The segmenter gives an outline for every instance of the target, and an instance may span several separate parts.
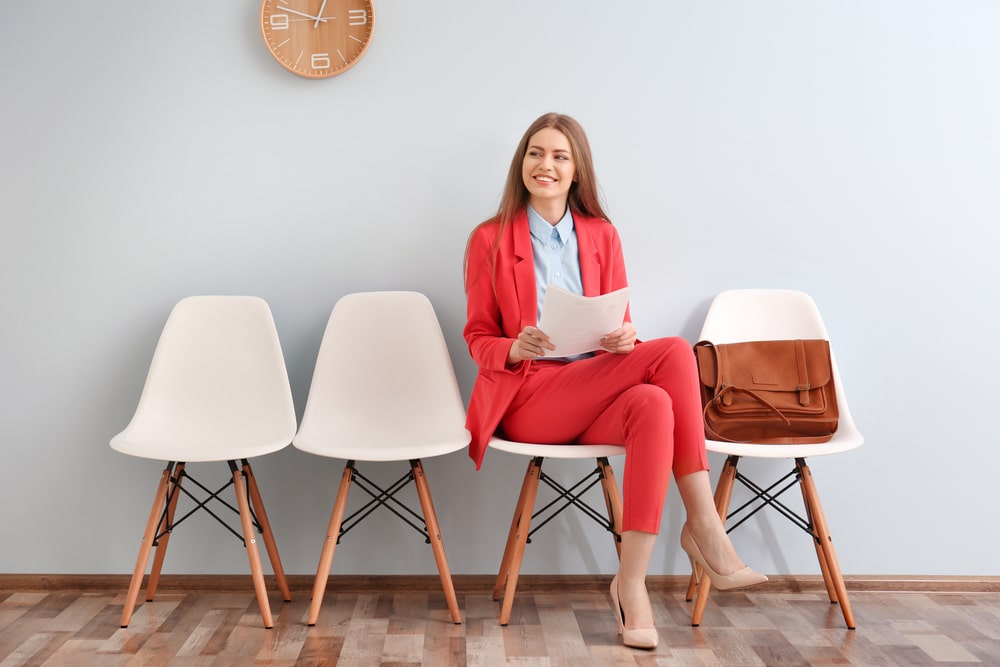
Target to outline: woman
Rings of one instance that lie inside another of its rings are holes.
[[[717,589],[748,587],[767,579],[741,563],[717,515],[710,484],[694,358],[689,344],[679,336],[639,342],[627,312],[623,325],[602,338],[600,351],[572,359],[558,358],[558,350],[537,324],[546,287],[551,283],[585,296],[604,294],[628,285],[619,237],[600,204],[589,144],[580,124],[568,116],[549,113],[532,122],[515,151],[498,214],[475,228],[470,236],[464,261],[468,319],[463,333],[479,370],[470,402],[467,425],[472,434],[470,454],[479,469],[490,437],[499,428],[512,440],[541,443],[617,443],[626,447],[623,487],[623,512],[620,569],[611,582],[611,596],[625,645],[652,649],[659,643],[645,581],[670,477],[672,471],[688,515],[680,536],[683,549],[708,573]]]

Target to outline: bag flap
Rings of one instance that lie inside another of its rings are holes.
[[[701,383],[707,387],[715,387],[718,379],[715,350],[712,344],[703,341],[696,344],[695,348],[696,359]]]
[[[822,387],[831,382],[832,374],[828,341],[819,339],[799,340],[760,341],[722,345],[718,346],[718,362],[721,384],[729,386],[768,391],[792,391]],[[804,369],[800,364],[797,343],[802,344],[802,358]],[[804,377],[808,386],[802,387]]]

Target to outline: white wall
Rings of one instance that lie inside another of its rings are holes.
[[[998,575],[994,477],[1000,457],[991,408],[999,375],[996,249],[1000,216],[1000,5],[989,0],[953,2],[921,0],[601,3],[576,0],[495,3],[377,0],[375,40],[359,66],[329,81],[296,78],[272,60],[258,31],[258,0],[5,3],[0,56],[0,199],[3,203],[0,278],[4,309],[0,340],[0,441],[4,454],[0,573],[129,573],[162,464],[117,454],[107,444],[132,415],[161,326],[177,299],[201,293],[254,294],[268,300],[278,324],[300,414],[325,320],[338,297],[353,291],[408,289],[426,292],[439,312],[466,396],[475,372],[460,335],[465,311],[460,268],[467,233],[495,210],[513,147],[530,120],[551,109],[574,115],[588,128],[607,205],[624,241],[633,289],[632,313],[642,337],[680,334],[693,341],[713,294],[737,287],[789,287],[811,292],[824,314],[865,446],[851,454],[811,460],[846,574]],[[526,461],[494,451],[478,474],[464,452],[426,461],[453,573],[494,573]],[[288,573],[314,573],[342,462],[313,458],[290,448],[255,462]],[[391,515],[355,530],[337,550],[333,573],[434,573],[430,549]],[[575,518],[554,523],[529,549],[524,572],[609,573],[616,561],[607,535]],[[817,573],[815,554],[802,533],[776,516],[761,515],[734,535],[745,560],[768,573]],[[164,572],[246,572],[242,548],[204,517],[177,532]],[[652,573],[686,573],[677,543],[683,508],[671,492]],[[399,471],[375,466],[370,475],[393,480]]]

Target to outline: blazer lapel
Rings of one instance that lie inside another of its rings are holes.
[[[511,224],[515,259],[514,270],[515,291],[517,295],[518,303],[519,321],[517,332],[529,325],[537,325],[537,314],[538,308],[533,256],[526,210],[515,218]]]
[[[590,225],[591,219],[579,214],[574,214],[574,225],[577,237],[580,258],[581,280],[585,296],[596,296],[600,294],[601,265],[595,242],[590,232]]]

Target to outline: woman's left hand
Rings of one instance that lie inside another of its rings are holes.
[[[626,354],[630,352],[634,349],[637,336],[636,331],[631,322],[625,322],[621,327],[604,336],[601,340],[601,344],[602,348],[613,353]]]

